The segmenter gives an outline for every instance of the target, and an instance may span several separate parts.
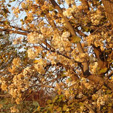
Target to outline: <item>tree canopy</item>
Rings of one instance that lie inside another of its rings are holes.
[[[113,13],[113,0],[1,0],[0,3],[0,112],[3,113],[15,112],[18,113],[108,113],[112,113],[113,111],[113,52],[113,21],[112,17]]]

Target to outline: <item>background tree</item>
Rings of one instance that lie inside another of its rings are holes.
[[[40,112],[44,113],[51,112],[51,113],[56,112],[76,113],[87,112],[95,113],[106,112],[112,112],[113,102],[112,103],[113,95],[112,93],[113,89],[113,76],[113,39],[112,34],[113,30],[111,25],[112,23],[110,19],[108,13],[108,20],[106,16],[107,9],[105,1],[112,3],[111,1],[89,0],[82,0],[78,1],[72,0],[38,0],[14,1],[10,0],[6,2],[3,0],[0,3],[1,18],[0,19],[1,43],[1,47],[0,51],[1,55],[1,76],[0,78],[2,95],[1,96],[3,101],[0,102],[1,112],[23,112],[27,113],[36,112]],[[12,17],[12,11],[15,14]],[[6,102],[8,106],[5,106]],[[16,5],[12,5],[16,3]]]

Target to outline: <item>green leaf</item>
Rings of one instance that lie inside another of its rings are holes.
[[[108,106],[111,107],[112,107],[112,103],[109,103]]]
[[[111,64],[111,67],[113,67],[113,64]],[[113,63],[113,60],[112,61]]]
[[[66,76],[66,71],[63,71],[61,76],[64,77]]]
[[[99,74],[104,73],[106,72],[108,68],[104,67],[106,68],[101,69],[99,72]]]
[[[48,104],[52,102],[53,101],[49,100],[47,102]]]
[[[70,81],[73,79],[69,78],[67,79]]]
[[[64,105],[63,108],[64,111],[66,111],[68,106],[66,105]]]
[[[61,107],[60,107],[56,110],[59,112],[61,112]]]
[[[5,24],[6,25],[9,24],[7,25],[11,24],[7,21],[4,22]]]
[[[111,90],[107,90],[106,93],[109,94],[113,92]]]
[[[53,103],[54,102],[58,99],[58,95],[54,97],[56,98],[53,99]]]
[[[72,44],[73,43],[77,43],[81,41],[81,38],[76,35],[77,36],[72,36],[71,39]]]
[[[39,103],[37,101],[33,101],[33,105],[35,106],[39,106]]]

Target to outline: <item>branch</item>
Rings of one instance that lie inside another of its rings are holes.
[[[96,84],[98,84],[102,86],[103,85],[105,85],[108,89],[112,90],[113,93],[113,83],[111,82],[107,79],[101,77],[97,75],[91,75],[87,78]]]
[[[4,98],[8,97],[11,97],[11,95],[9,94],[4,95],[6,94],[2,95],[0,95],[0,97],[6,97]]]
[[[113,17],[112,19],[113,15],[113,1],[111,0],[102,0],[102,2],[104,6],[106,13],[106,15],[108,19],[112,25],[113,27]]]
[[[32,30],[28,31],[30,30],[26,30],[22,28],[15,26],[9,24],[8,27],[6,28],[3,27],[5,26],[7,26],[5,23],[7,21],[0,21],[0,26],[4,28],[2,29],[4,30],[8,30],[12,29],[13,32],[16,33],[13,31],[17,30],[19,30],[19,32],[28,32],[26,33],[34,32]],[[9,23],[8,21],[7,23]],[[14,29],[15,30],[13,30],[13,29]]]
[[[55,49],[54,48],[50,49],[49,47],[49,49],[40,44],[43,48],[50,52],[57,53],[57,54],[62,56],[70,60],[74,60],[74,64],[75,63],[81,64],[83,62],[79,62],[75,60],[64,54],[59,52],[60,51],[55,51]],[[48,43],[48,45],[49,45],[49,44]]]
[[[98,90],[102,88],[103,84],[104,85],[109,89],[112,91],[113,91],[113,84],[108,81],[107,79],[103,79],[103,78],[96,75],[90,75],[88,78],[90,81],[97,85],[97,86],[98,87],[94,88],[93,93],[90,94],[91,95],[85,96],[82,98],[75,101],[78,102],[83,102],[88,99],[89,100],[91,100],[93,94],[96,94],[94,93],[98,92]]]
[[[10,29],[4,29],[0,28],[0,31],[5,31],[6,32],[19,34],[23,35],[27,35],[28,34],[27,30],[26,33],[24,30],[24,32],[12,30]]]
[[[55,8],[57,9],[62,16],[65,21],[65,22],[67,26],[67,28],[73,36],[76,36],[76,34],[73,27],[70,23],[68,19],[69,18],[66,18],[63,14],[62,10],[59,6],[55,1],[56,0],[50,0],[52,4],[54,7]],[[82,63],[83,67],[84,75],[88,76],[89,74],[90,76],[89,70],[89,66],[87,61],[84,63]],[[77,45],[77,47],[80,53],[84,53],[84,51],[82,47],[80,42],[78,42]]]
[[[97,87],[92,91],[94,92],[89,95],[85,96],[84,97],[79,99],[78,97],[75,101],[78,102],[83,102],[87,100],[87,99],[90,100],[91,100],[92,96],[93,95],[97,93],[99,89],[101,89],[103,85],[101,85]]]
[[[89,110],[90,111],[92,112],[90,113],[95,113],[93,109],[86,103],[84,103],[84,107],[85,105]]]
[[[89,7],[88,0],[81,0],[83,7],[83,8],[86,12],[89,11]]]

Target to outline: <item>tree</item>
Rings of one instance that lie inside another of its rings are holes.
[[[0,95],[2,100],[0,104],[1,112],[15,112],[36,113],[40,112],[45,113],[49,112],[54,113],[52,112],[60,113],[58,112],[75,113],[88,112],[93,113],[108,112],[112,113],[113,102],[111,101],[113,98],[113,75],[113,39],[112,34],[113,30],[111,24],[112,26],[112,19],[109,13],[106,11],[111,9],[106,6],[108,3],[113,4],[110,0],[107,1],[103,0],[79,0],[75,2],[75,0],[37,0],[15,1],[9,0],[7,3],[3,0],[0,3],[0,18],[0,30],[3,38],[7,33],[8,35],[6,39],[8,43],[1,43],[1,48],[0,50],[2,62],[1,65],[1,88],[2,94]],[[10,19],[12,15],[12,11],[14,13],[13,20]],[[16,1],[16,7],[12,6]],[[8,106],[4,106],[7,102]],[[79,5],[77,4],[79,1]]]

